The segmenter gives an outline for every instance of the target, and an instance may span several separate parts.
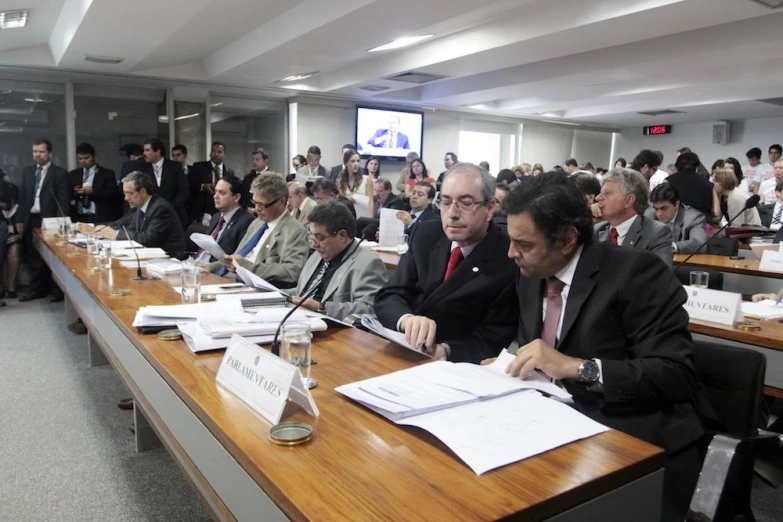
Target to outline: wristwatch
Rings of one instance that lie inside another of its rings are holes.
[[[592,360],[584,360],[580,365],[578,370],[581,382],[592,384],[598,381],[600,376],[599,366],[596,361],[591,359]]]

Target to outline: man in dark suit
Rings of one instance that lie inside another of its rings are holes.
[[[779,230],[783,223],[783,182],[776,183],[775,190],[776,201],[773,203],[758,206],[759,215],[763,226],[770,228],[773,230]]]
[[[374,238],[380,224],[380,209],[384,208],[400,210],[406,210],[406,205],[403,199],[392,192],[392,184],[388,179],[382,178],[378,178],[374,183],[374,217],[363,217],[358,219],[357,224],[357,232],[363,237]]]
[[[187,163],[188,150],[185,145],[178,144],[171,148],[171,154],[172,160],[180,164],[186,177],[190,174],[190,169],[193,167]]]
[[[155,186],[155,193],[170,203],[179,219],[181,225],[185,228],[188,218],[186,206],[190,197],[190,191],[187,180],[180,164],[164,157],[166,149],[161,141],[156,138],[146,141],[143,147],[143,160],[139,159],[129,166],[123,165],[123,171],[127,170],[144,172],[150,175]]]
[[[249,208],[254,208],[254,204],[250,192],[253,180],[261,173],[268,171],[269,159],[269,152],[262,148],[252,151],[252,164],[253,168],[244,176],[243,181],[244,192],[243,199],[243,204]]]
[[[672,247],[675,254],[691,254],[707,241],[706,222],[704,214],[685,205],[681,204],[677,190],[674,186],[668,183],[660,183],[651,193],[650,198],[652,206],[645,211],[645,217],[662,223],[671,229],[673,238]]]
[[[133,240],[149,248],[161,248],[171,257],[182,258],[185,252],[185,236],[181,225],[171,204],[154,192],[155,188],[154,182],[148,174],[136,170],[123,179],[123,190],[124,196],[131,209],[129,213],[100,230],[99,234],[108,239],[117,240]],[[87,224],[79,224],[79,231],[88,232],[92,231],[92,227]],[[123,230],[123,226],[127,231],[127,236]]]
[[[444,164],[445,170],[439,174],[436,183],[436,190],[440,192],[441,185],[444,177],[446,173],[452,166],[458,162],[458,158],[456,154],[452,152],[447,152],[444,157]]]
[[[404,233],[408,235],[409,243],[420,223],[427,221],[440,220],[440,213],[431,206],[435,196],[435,188],[429,183],[425,181],[421,181],[416,183],[412,191],[409,200],[411,211],[400,210],[397,214],[397,218],[405,224]]]
[[[494,178],[475,165],[463,162],[452,168],[445,177],[442,187],[441,221],[422,222],[413,237],[408,253],[401,257],[398,267],[387,284],[375,295],[374,310],[385,327],[403,332],[410,345],[425,350],[435,358],[464,362],[478,362],[485,358],[495,356],[513,340],[518,314],[518,307],[514,287],[517,269],[506,255],[509,247],[509,238],[491,222],[494,209]]]
[[[26,253],[26,260],[30,268],[30,292],[19,300],[28,301],[44,297],[51,292],[53,302],[63,301],[62,291],[52,281],[50,271],[33,244],[33,229],[41,227],[42,219],[53,217],[67,217],[67,211],[72,191],[67,171],[51,162],[52,152],[52,145],[49,140],[41,138],[34,141],[32,149],[35,165],[24,168],[20,187],[19,216],[16,226],[17,232],[22,235]]]
[[[211,144],[210,161],[198,162],[193,164],[188,180],[191,197],[190,223],[200,225],[205,228],[212,216],[218,212],[215,208],[213,199],[215,191],[215,185],[223,176],[234,175],[233,170],[224,165],[225,147],[223,143],[215,142]]]
[[[602,218],[606,220],[594,226],[595,236],[598,241],[608,241],[614,244],[645,249],[657,254],[668,266],[672,266],[673,257],[672,250],[673,236],[670,228],[650,218],[645,218],[643,214],[648,207],[648,198],[649,184],[640,173],[626,168],[614,168],[605,177],[601,192],[596,199],[601,211]]]
[[[336,182],[341,172],[344,167],[342,163],[331,168],[330,172],[329,177],[332,181]],[[353,144],[344,144],[341,150],[340,158],[342,159],[349,150],[356,150]]]
[[[113,221],[120,217],[122,209],[122,199],[121,192],[118,188],[114,171],[100,166],[96,161],[95,149],[89,143],[82,143],[77,146],[76,152],[80,167],[69,172],[69,178],[73,191],[70,210],[70,214],[73,222],[102,223]]]
[[[508,216],[511,245],[508,254],[518,266],[517,291],[520,308],[517,357],[506,373],[525,376],[535,369],[560,382],[573,397],[575,408],[598,422],[664,448],[668,456],[664,474],[664,520],[683,520],[699,473],[704,430],[699,413],[701,402],[692,361],[693,345],[688,329],[689,317],[683,306],[688,296],[666,263],[643,249],[620,248],[593,238],[591,213],[577,184],[562,173],[546,173],[513,190],[503,203]]]
[[[400,122],[400,118],[394,114],[388,116],[386,129],[378,129],[374,135],[367,141],[368,144],[379,148],[404,149],[410,149],[409,139],[405,134],[398,132]]]
[[[510,192],[509,186],[504,183],[497,183],[495,189],[495,196],[496,210],[493,216],[493,223],[494,223],[504,230],[507,228],[507,217],[505,212],[502,207],[502,204],[505,198]]]
[[[214,238],[223,251],[227,253],[235,252],[248,227],[254,218],[241,203],[244,191],[241,181],[235,176],[226,176],[217,182],[215,188],[214,203],[218,212],[214,215],[206,233]],[[200,263],[210,263],[218,260],[205,251],[199,249],[195,260]]]
[[[312,185],[311,190],[313,194],[313,198],[318,205],[329,200],[335,200],[345,205],[349,210],[354,218],[356,218],[356,212],[355,207],[352,201],[344,196],[340,195],[336,183],[329,179],[323,178],[318,180]]]

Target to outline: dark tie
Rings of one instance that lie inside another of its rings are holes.
[[[554,277],[549,277],[547,281],[546,315],[542,332],[541,338],[548,346],[555,347],[557,339],[557,331],[562,309],[562,292],[565,286],[563,282]]]
[[[138,214],[138,222],[137,231],[141,231],[143,226],[145,214],[141,209],[139,209]]]
[[[224,217],[221,215],[217,224],[211,236],[217,241],[220,232],[225,222]],[[200,257],[201,255],[204,251],[204,249],[203,248],[198,251],[196,258]]]
[[[40,184],[42,172],[42,167],[37,165],[35,173],[35,181],[34,194],[37,195],[38,193],[38,189]]]
[[[330,264],[328,261],[324,261],[322,264],[320,269],[317,275],[312,281],[304,293],[302,294],[303,296],[309,294],[316,287],[322,282],[328,269]]]
[[[220,179],[220,169],[218,165],[215,165],[214,168],[214,178],[213,185],[217,185],[216,184]]]
[[[619,234],[616,228],[612,227],[610,231],[610,242],[615,245],[618,244],[618,240]]]
[[[301,211],[299,208],[296,210],[295,217],[298,221],[299,220],[301,215]]]
[[[780,224],[781,222],[781,218],[783,214],[783,205],[779,205],[772,222],[774,224]]]
[[[89,169],[84,169],[83,174],[83,183],[88,181],[89,177]]]
[[[268,224],[264,223],[264,224],[251,238],[241,249],[238,254],[243,257],[247,256],[256,246],[261,238],[268,228]],[[218,276],[222,276],[226,274],[228,269],[225,265],[216,273]]]
[[[464,259],[464,256],[462,252],[461,248],[457,247],[452,250],[445,275],[443,281],[445,282],[453,273]]]

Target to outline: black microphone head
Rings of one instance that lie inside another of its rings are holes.
[[[756,194],[748,198],[745,203],[745,209],[749,209],[754,208],[759,204],[760,200],[760,196]]]

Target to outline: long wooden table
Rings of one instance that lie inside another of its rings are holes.
[[[783,273],[764,271],[760,270],[760,261],[752,250],[740,250],[739,254],[746,258],[739,260],[724,256],[701,254],[695,255],[684,265],[691,268],[708,268],[721,272],[723,276],[723,290],[749,295],[757,293],[776,293],[783,285]],[[685,260],[688,255],[674,255],[674,265]]]
[[[216,520],[496,520],[512,516],[526,520],[658,520],[664,456],[661,449],[614,430],[478,476],[436,439],[422,430],[398,426],[336,393],[336,386],[424,363],[424,357],[356,329],[331,330],[315,334],[313,353],[317,363],[311,370],[320,385],[312,391],[322,415],[310,420],[316,429],[314,440],[300,447],[277,447],[268,441],[269,423],[234,396],[217,385],[215,377],[224,351],[195,354],[181,341],[163,342],[154,335],[142,335],[131,325],[137,309],[144,305],[176,304],[181,299],[170,288],[175,281],[132,281],[135,270],[118,268],[95,273],[87,272],[88,257],[82,248],[56,242],[37,231],[35,243],[70,302],[90,330],[91,358],[97,344],[133,394],[136,404]],[[111,297],[111,289],[131,289],[129,297]],[[217,282],[216,276],[207,276],[205,283]]]

